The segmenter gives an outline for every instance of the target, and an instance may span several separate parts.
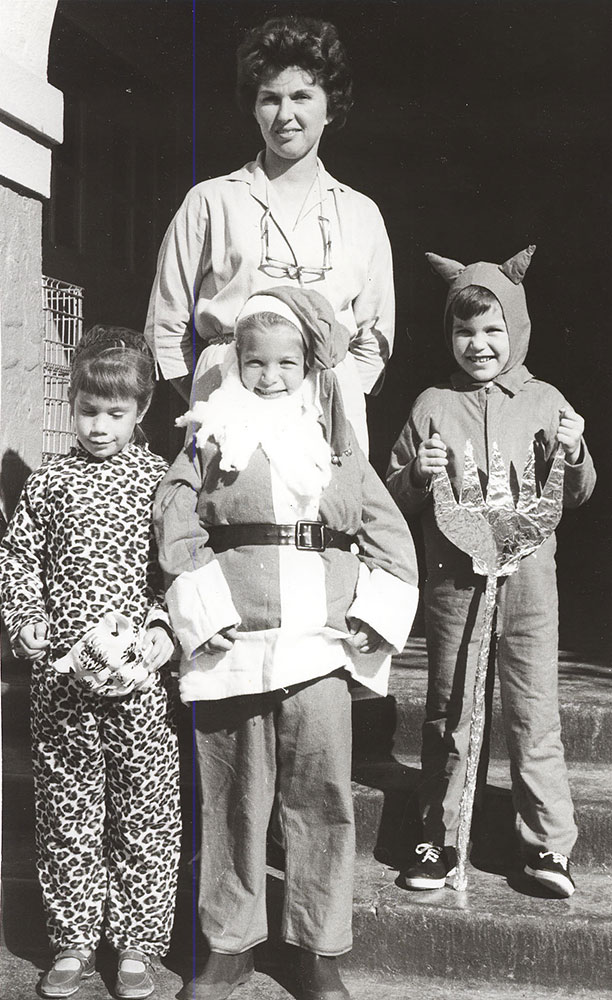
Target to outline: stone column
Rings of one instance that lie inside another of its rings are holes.
[[[41,462],[43,397],[42,356],[43,324],[41,281],[42,275],[42,202],[50,193],[51,148],[63,139],[63,95],[47,81],[49,39],[58,0],[0,0],[0,373],[0,499],[4,515],[9,517],[26,475]]]

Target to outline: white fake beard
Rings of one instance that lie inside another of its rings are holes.
[[[308,373],[300,388],[287,397],[274,400],[263,400],[241,384],[237,361],[226,370],[221,386],[212,393],[208,401],[195,403],[192,409],[177,420],[178,427],[192,423],[196,428],[195,441],[201,449],[211,437],[217,444],[221,455],[219,466],[222,471],[241,471],[245,469],[256,449],[261,446],[278,478],[299,498],[316,499],[329,483],[331,476],[331,450],[325,439],[321,422],[322,412],[318,399],[318,381],[316,373]]]

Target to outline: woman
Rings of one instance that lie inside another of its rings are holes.
[[[238,311],[249,295],[281,283],[313,288],[329,299],[337,319],[351,331],[349,354],[337,371],[346,408],[362,447],[368,451],[364,394],[377,390],[393,343],[394,301],[391,251],[383,220],[374,202],[328,175],[317,154],[325,127],[341,127],[351,106],[351,83],[345,52],[333,24],[290,16],[271,20],[249,32],[238,51],[238,101],[243,110],[255,116],[266,147],[255,160],[233,173],[197,184],[189,193],[171,223],[162,244],[147,317],[147,337],[164,377],[170,379],[185,398],[189,398],[196,360],[191,325],[207,345],[229,342]],[[224,352],[210,346],[198,363],[195,380],[221,360]],[[207,395],[214,383],[208,375],[207,386],[196,384],[193,396]]]

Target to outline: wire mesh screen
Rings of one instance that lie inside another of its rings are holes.
[[[43,459],[68,453],[74,442],[68,395],[69,374],[73,351],[82,333],[82,318],[83,288],[55,279],[44,276],[42,289],[45,324],[43,373],[44,387]]]

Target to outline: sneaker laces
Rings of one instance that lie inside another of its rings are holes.
[[[567,870],[568,866],[568,860],[567,856],[557,852],[549,851],[539,851],[539,857],[543,860],[547,857],[551,857],[554,863],[558,864],[566,870]]]
[[[415,851],[416,855],[423,855],[421,860],[425,862],[429,861],[434,862],[438,861],[443,849],[431,843],[423,843],[416,846]]]

